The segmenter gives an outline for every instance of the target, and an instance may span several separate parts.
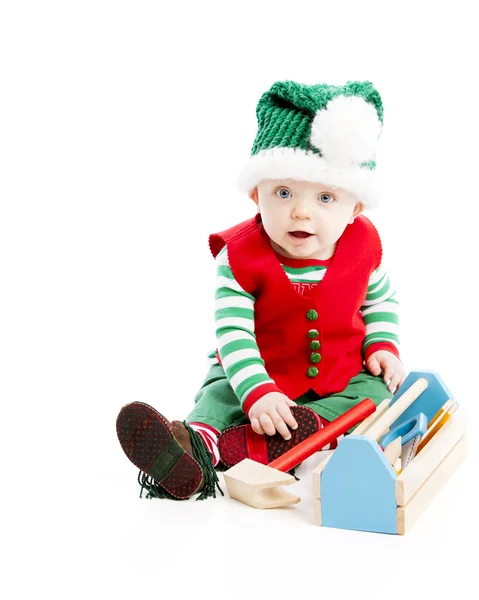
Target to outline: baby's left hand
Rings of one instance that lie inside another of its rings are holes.
[[[393,354],[385,350],[378,350],[369,356],[366,362],[366,366],[371,373],[376,376],[383,374],[383,379],[388,385],[389,391],[393,393],[401,386],[406,376],[404,367],[401,361]]]

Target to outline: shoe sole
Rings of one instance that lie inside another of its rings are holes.
[[[173,434],[171,424],[162,415],[149,405],[139,402],[135,402],[127,405],[122,408],[117,418],[116,426],[118,438],[124,452],[131,462],[138,468],[149,475],[169,493],[177,499],[186,499],[198,491],[203,481],[203,472],[199,464],[177,441]]]
[[[292,435],[290,439],[286,440],[278,433],[272,436],[256,434],[252,429],[250,424],[231,427],[224,430],[218,441],[218,446],[222,463],[229,468],[246,458],[250,458],[265,465],[271,462],[319,430],[322,426],[319,416],[308,407],[297,406],[290,408],[298,425],[297,430],[290,430]]]

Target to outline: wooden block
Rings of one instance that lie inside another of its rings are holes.
[[[402,439],[400,435],[394,439],[394,440],[390,442],[384,450],[384,454],[391,464],[394,466],[401,454],[402,447],[401,442]]]
[[[255,508],[262,509],[274,508],[291,505],[300,502],[300,498],[283,490],[280,486],[293,484],[297,481],[293,476],[249,459],[245,459],[236,465],[224,472],[224,479],[230,497]]]
[[[396,481],[396,500],[398,505],[405,505],[433,472],[465,433],[466,423],[463,411],[459,408],[453,416],[444,425],[432,439],[425,445],[423,449],[409,464],[398,477]]]
[[[366,432],[388,408],[392,400],[393,399],[385,399],[378,405],[376,411],[360,423],[353,432],[356,435],[366,434]]]
[[[397,510],[397,533],[403,535],[411,529],[419,517],[439,491],[467,454],[467,438],[465,434],[452,450],[448,454],[437,468],[405,506],[399,506]]]
[[[322,461],[312,472],[313,492],[313,496],[316,498],[320,498],[320,482],[321,474],[326,465],[334,452],[334,450],[330,450],[328,451],[323,451],[319,454],[325,454]]]
[[[323,525],[322,524],[321,517],[321,503],[320,499],[314,499],[313,502],[313,524],[319,526]]]

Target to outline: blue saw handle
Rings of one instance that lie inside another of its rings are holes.
[[[419,434],[422,437],[427,431],[428,421],[426,416],[423,412],[418,414],[393,429],[381,437],[379,443],[381,447],[385,448],[388,444],[399,436],[401,436],[401,445],[403,445]]]

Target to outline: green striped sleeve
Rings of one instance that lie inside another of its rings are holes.
[[[232,387],[242,404],[252,390],[265,383],[274,383],[267,373],[259,351],[254,332],[254,297],[243,289],[235,278],[230,267],[226,247],[217,255],[217,284],[215,292],[215,325],[218,350],[225,373]]]
[[[391,285],[388,274],[382,265],[372,273],[368,285],[368,289],[365,301],[361,308],[361,312],[366,328],[366,332],[365,339],[363,343],[363,350],[366,350],[372,343],[392,343],[399,351],[398,322],[398,303],[395,290]]]

